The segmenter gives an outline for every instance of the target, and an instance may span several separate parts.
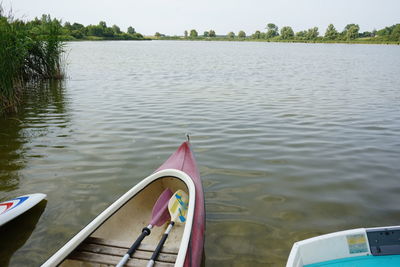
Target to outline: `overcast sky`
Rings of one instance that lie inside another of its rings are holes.
[[[242,29],[248,34],[254,33],[257,29],[263,31],[266,24],[271,22],[280,26],[291,26],[296,31],[307,29],[315,26],[319,27],[320,34],[324,34],[327,25],[333,23],[340,32],[346,24],[353,23],[359,24],[362,31],[378,29],[395,24],[400,22],[400,0],[246,0],[102,0],[0,0],[7,11],[12,6],[15,16],[30,19],[45,13],[66,21],[81,23],[85,25],[96,24],[101,20],[106,21],[109,26],[116,24],[124,31],[131,25],[139,32],[148,35],[152,35],[156,32],[172,35],[183,35],[184,30],[196,29],[201,35],[205,30],[213,29],[218,34],[225,34],[231,31],[237,32]]]

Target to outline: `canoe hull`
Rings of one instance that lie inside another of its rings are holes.
[[[190,176],[195,186],[196,195],[195,202],[195,207],[192,231],[189,246],[186,257],[184,266],[187,267],[189,266],[194,267],[200,266],[202,261],[204,245],[205,219],[205,206],[203,189],[200,176],[195,159],[190,146],[189,142],[184,142],[177,150],[158,170],[169,169],[179,169]]]
[[[104,240],[105,245],[117,242],[124,245],[119,246],[118,252],[141,233],[141,228],[147,225],[151,215],[151,207],[164,189],[169,188],[173,191],[179,189],[186,191],[189,196],[189,204],[186,224],[174,227],[174,231],[165,245],[165,249],[170,250],[176,249],[174,266],[200,266],[204,242],[204,200],[201,182],[193,155],[187,142],[185,142],[179,148],[157,171],[143,180],[127,192],[100,214],[41,266],[53,266],[61,264],[61,266],[76,266],[76,259],[82,262],[94,262],[96,266],[100,264],[115,264],[116,257],[112,258],[106,255],[96,255],[94,261],[82,259],[82,250],[87,254],[87,249],[97,245],[93,244],[86,245],[89,241]],[[145,247],[156,245],[162,234],[161,228],[165,226],[152,228],[152,234],[142,242]],[[96,258],[100,258],[104,256],[105,262],[97,262]],[[130,259],[130,265],[137,266],[134,259]],[[129,228],[123,229],[122,225],[129,225]],[[169,266],[172,264],[167,262],[165,266]]]

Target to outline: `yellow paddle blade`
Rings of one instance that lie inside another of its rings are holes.
[[[168,205],[169,213],[170,211],[171,221],[172,221],[180,223],[184,223],[186,221],[187,209],[188,211],[189,198],[187,194],[182,190],[179,190],[174,193],[169,202]]]

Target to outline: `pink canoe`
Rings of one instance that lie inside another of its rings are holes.
[[[182,190],[188,194],[189,201],[185,223],[174,225],[155,262],[155,266],[200,266],[202,260],[204,240],[205,217],[204,198],[201,180],[192,151],[188,142],[184,142],[157,171],[145,178],[138,184],[132,188],[107,208],[52,256],[41,266],[99,266],[116,265],[126,253],[138,236],[148,224],[153,215],[152,210],[160,196],[167,188],[174,192]],[[125,264],[125,266],[146,266],[169,223],[167,220],[162,226],[151,228],[151,233],[147,235]]]

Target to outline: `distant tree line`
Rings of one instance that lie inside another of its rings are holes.
[[[71,36],[75,39],[103,39],[126,40],[139,40],[144,39],[143,35],[136,32],[134,28],[131,26],[128,27],[126,32],[122,31],[119,26],[115,25],[108,27],[105,21],[101,21],[96,25],[91,25],[85,26],[81,24],[76,22],[72,24],[68,21],[63,24],[62,31],[65,36]]]
[[[333,24],[329,24],[325,31],[324,35],[320,35],[318,27],[313,27],[309,29],[301,31],[295,33],[290,26],[283,26],[279,32],[278,26],[270,22],[266,27],[267,31],[265,32],[256,31],[251,37],[254,39],[296,40],[312,40],[349,41],[362,38],[380,38],[381,40],[392,41],[400,41],[400,24],[393,25],[377,31],[377,30],[361,32],[358,24],[348,24],[340,33]]]
[[[202,36],[198,34],[197,30],[193,29],[189,31],[185,30],[183,38],[186,39],[202,39],[211,40],[214,38],[230,40],[251,40],[284,41],[311,41],[330,42],[353,41],[357,40],[362,41],[385,42],[385,41],[400,42],[400,24],[397,24],[378,30],[360,32],[360,28],[358,24],[347,24],[342,31],[338,31],[333,24],[329,24],[322,36],[319,31],[319,27],[313,27],[309,29],[297,32],[296,32],[289,26],[285,26],[279,29],[277,25],[273,23],[268,23],[265,28],[265,31],[260,31],[258,30],[249,36],[242,30],[237,33],[231,32],[218,36],[214,30],[205,31]],[[156,32],[156,38],[175,39],[180,39],[183,37],[170,37]]]

